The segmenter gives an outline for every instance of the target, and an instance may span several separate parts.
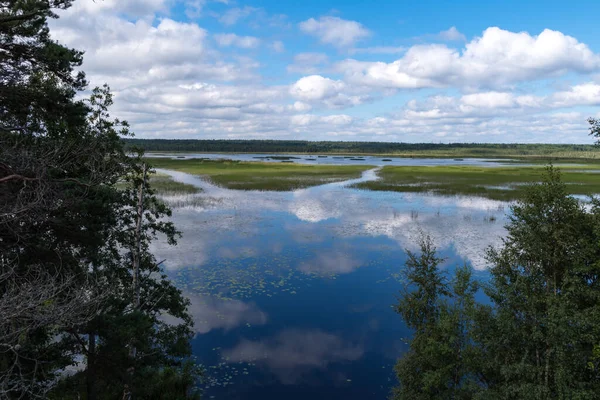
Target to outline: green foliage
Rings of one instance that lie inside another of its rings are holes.
[[[529,187],[523,199],[513,206],[503,247],[489,250],[488,259],[491,264],[491,280],[483,289],[491,301],[491,306],[477,304],[473,297],[478,287],[471,280],[467,269],[458,269],[451,295],[444,292],[444,287],[430,283],[440,281],[442,274],[432,269],[439,262],[429,246],[422,247],[421,275],[409,274],[409,282],[417,288],[407,295],[416,299],[421,292],[438,293],[423,298],[433,299],[434,307],[428,307],[429,323],[413,319],[411,312],[423,313],[422,301],[411,303],[403,301],[398,309],[409,326],[416,330],[408,355],[399,360],[397,369],[400,385],[394,394],[397,399],[419,398],[564,399],[596,399],[600,390],[600,375],[597,371],[600,307],[600,204],[594,200],[591,211],[569,195],[557,169],[548,166],[543,182]],[[414,268],[414,256],[409,256],[409,271]],[[420,275],[429,277],[426,282]]]
[[[0,392],[6,398],[121,398],[129,392],[133,398],[165,398],[165,390],[172,389],[178,398],[195,397],[197,370],[185,362],[190,353],[191,319],[187,311],[188,302],[167,278],[149,250],[150,242],[161,235],[174,245],[178,232],[167,219],[171,211],[156,198],[154,190],[144,181],[141,153],[131,154],[124,148],[122,138],[131,135],[126,122],[112,119],[108,113],[113,99],[107,86],[93,90],[89,100],[76,100],[76,94],[85,87],[84,75],[73,70],[81,64],[81,53],[64,47],[50,39],[46,19],[56,17],[52,10],[70,7],[71,0],[0,1],[0,4],[0,238]],[[137,256],[140,261],[140,307],[134,301],[133,263]],[[79,359],[86,360],[79,372],[67,378],[59,372]],[[141,203],[144,211],[138,219],[137,209]],[[125,188],[117,189],[116,184],[124,180]]]
[[[405,291],[396,310],[404,319],[408,327],[414,330],[414,335],[410,342],[410,348],[397,363],[396,370],[401,385],[394,391],[393,399],[433,399],[470,398],[470,393],[479,389],[478,374],[474,369],[479,353],[468,336],[473,323],[471,316],[475,307],[474,296],[478,287],[471,279],[471,270],[466,267],[457,269],[455,279],[449,283],[445,274],[438,269],[443,260],[437,257],[430,238],[426,237],[421,242],[421,253],[419,257],[407,250],[408,256],[406,278],[410,285]]]
[[[502,157],[535,159],[558,159],[573,158],[598,159],[600,155],[598,149],[591,145],[526,144],[516,144],[454,143],[450,144],[432,143],[398,143],[376,142],[340,142],[320,141],[316,142],[289,140],[194,140],[172,139],[127,139],[127,145],[136,146],[148,151],[159,152],[182,151],[180,152],[227,153],[284,153],[321,154],[374,154],[410,157],[443,157],[447,158],[468,157]]]

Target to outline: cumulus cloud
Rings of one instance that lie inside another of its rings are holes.
[[[354,21],[345,20],[338,17],[323,16],[318,19],[311,18],[299,24],[301,31],[309,35],[316,37],[324,44],[330,44],[337,47],[348,47],[353,45],[360,40],[370,36],[370,31],[358,22]]]
[[[467,117],[501,117],[536,112],[543,112],[559,108],[583,106],[594,106],[600,104],[600,85],[592,82],[588,82],[574,86],[566,90],[553,93],[545,96],[535,95],[517,95],[513,93],[493,91],[472,93],[456,97],[438,95],[430,97],[423,101],[412,100],[407,103],[403,116],[407,117],[437,119]]]
[[[557,31],[547,29],[535,36],[525,32],[516,33],[492,27],[485,30],[481,36],[469,42],[462,51],[439,44],[413,46],[399,59],[391,63],[377,62],[363,62],[355,60],[346,60],[339,63],[337,67],[338,71],[345,74],[348,81],[377,87],[404,88],[449,87],[501,87],[528,80],[534,80],[558,75],[570,71],[584,73],[596,71],[600,66],[600,57],[574,38]]]
[[[216,41],[218,45],[223,47],[234,46],[241,48],[249,49],[258,47],[260,44],[260,39],[252,36],[239,36],[230,32],[229,34],[218,34],[214,36]]]
[[[195,20],[176,20],[169,9],[174,3],[168,0],[105,1],[100,2],[78,1],[68,10],[60,12],[61,19],[50,21],[52,37],[68,45],[85,51],[83,68],[92,86],[109,83],[115,95],[114,115],[130,121],[135,132],[142,137],[213,138],[282,138],[418,141],[527,141],[588,142],[585,112],[570,108],[600,105],[600,85],[581,75],[599,71],[599,56],[578,40],[557,31],[545,30],[537,35],[492,27],[461,46],[462,35],[455,27],[429,37],[430,44],[424,43],[408,48],[388,46],[355,47],[357,42],[370,36],[370,31],[358,22],[329,16],[309,19],[299,25],[303,32],[338,48],[333,52],[289,53],[292,60],[288,65],[266,62],[260,51],[240,53],[239,49],[255,49],[262,46],[278,53],[286,51],[285,44],[264,30],[288,25],[285,16],[273,16],[256,7],[234,7],[217,16],[227,27],[246,21],[256,32],[254,36],[243,36],[237,33],[214,33]],[[354,112],[348,109],[398,93],[408,94],[384,114],[376,109]],[[545,78],[558,80],[542,93],[527,83]],[[188,9],[204,7],[204,14],[220,0],[186,2]],[[371,60],[397,53],[393,62],[361,61],[363,54]],[[416,90],[423,88],[435,89],[433,97],[421,98]],[[302,76],[285,81],[285,71]],[[330,63],[346,54],[356,58]],[[458,48],[438,41],[454,41]],[[268,64],[269,72],[261,70]]]
[[[329,108],[343,108],[360,104],[368,100],[368,96],[352,93],[353,89],[348,87],[343,81],[330,79],[319,75],[310,75],[300,79],[290,87],[289,92],[296,99],[307,102],[319,103]]]
[[[290,92],[294,97],[305,100],[320,100],[331,97],[336,95],[345,88],[345,84],[341,81],[338,81],[323,77],[319,75],[313,75],[304,77],[299,80],[291,87]]]

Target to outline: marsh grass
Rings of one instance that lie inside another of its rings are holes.
[[[406,192],[429,192],[444,195],[473,195],[498,200],[512,200],[519,199],[525,191],[528,185],[542,180],[545,169],[541,166],[487,167],[465,166],[439,166],[433,167],[413,166],[409,167],[387,166],[379,171],[380,180],[364,182],[353,186],[357,188],[372,190]],[[584,171],[581,166],[560,166],[563,180],[567,185],[568,192],[572,194],[588,195],[600,193],[600,178],[597,173],[600,169],[598,165],[591,164],[586,166]]]
[[[157,174],[150,177],[150,186],[160,195],[170,195],[189,194],[193,194],[201,192],[201,188],[196,187],[196,186],[175,181],[169,176],[160,174]]]
[[[188,184],[175,181],[168,175],[159,173],[156,173],[149,176],[150,187],[159,195],[164,196],[184,195],[195,194],[201,192],[201,188]],[[126,183],[122,182],[117,184],[117,188],[125,188]]]
[[[154,167],[178,171],[201,176],[205,178],[216,185],[232,189],[248,190],[287,191],[309,187],[325,183],[336,182],[360,177],[362,172],[372,167],[365,165],[356,166],[318,165],[256,162],[243,162],[227,160],[208,160],[188,159],[184,160],[172,159],[161,159],[153,158],[148,160]]]

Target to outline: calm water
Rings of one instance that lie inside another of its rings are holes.
[[[157,243],[154,250],[160,260],[165,259],[168,272],[190,299],[197,333],[193,343],[194,354],[206,368],[205,398],[228,399],[355,399],[386,398],[395,382],[393,364],[406,348],[403,339],[411,335],[392,308],[403,285],[401,273],[406,257],[403,249],[413,249],[422,231],[430,234],[447,260],[444,269],[466,262],[474,267],[480,277],[485,278],[486,265],[482,256],[487,246],[499,243],[504,231],[506,203],[476,198],[362,191],[345,187],[343,182],[287,193],[233,191],[214,187],[197,178],[181,173],[170,173],[178,180],[198,185],[206,189],[202,194],[168,199],[175,205],[173,220],[184,235],[176,248]],[[361,179],[376,179],[372,169]]]
[[[287,154],[283,155],[265,154],[234,154],[188,153],[164,153],[147,153],[147,157],[190,159],[227,159],[245,161],[281,162],[280,157],[291,157],[290,161],[302,164],[345,165],[367,165],[380,166],[385,165],[408,166],[462,165],[481,166],[494,167],[492,166],[511,165],[510,160],[471,158],[458,159],[430,158],[414,158],[392,157],[370,156],[346,156]]]

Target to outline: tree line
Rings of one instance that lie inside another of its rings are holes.
[[[135,147],[154,152],[167,151],[203,152],[207,153],[214,152],[281,153],[318,153],[322,154],[333,153],[388,154],[410,152],[432,151],[452,153],[457,152],[463,152],[468,154],[485,156],[506,153],[528,155],[549,155],[559,152],[590,152],[599,150],[592,145],[576,144],[507,144],[463,143],[443,144],[435,143],[401,143],[379,142],[345,142],[323,141],[273,140],[223,140],[215,139],[211,140],[181,139],[135,139],[129,138],[124,140],[127,146]]]
[[[94,89],[88,99],[79,99],[87,84],[84,73],[75,71],[82,63],[82,52],[62,46],[50,38],[47,21],[57,17],[55,10],[70,8],[72,0],[2,0],[0,4],[0,399],[186,399],[200,396],[195,390],[199,371],[189,358],[192,321],[187,309],[188,301],[168,279],[149,249],[151,241],[159,235],[174,245],[179,233],[165,218],[171,211],[158,200],[148,182],[148,169],[138,152],[124,146],[123,138],[131,135],[127,122],[110,118],[111,94],[107,86]]]

